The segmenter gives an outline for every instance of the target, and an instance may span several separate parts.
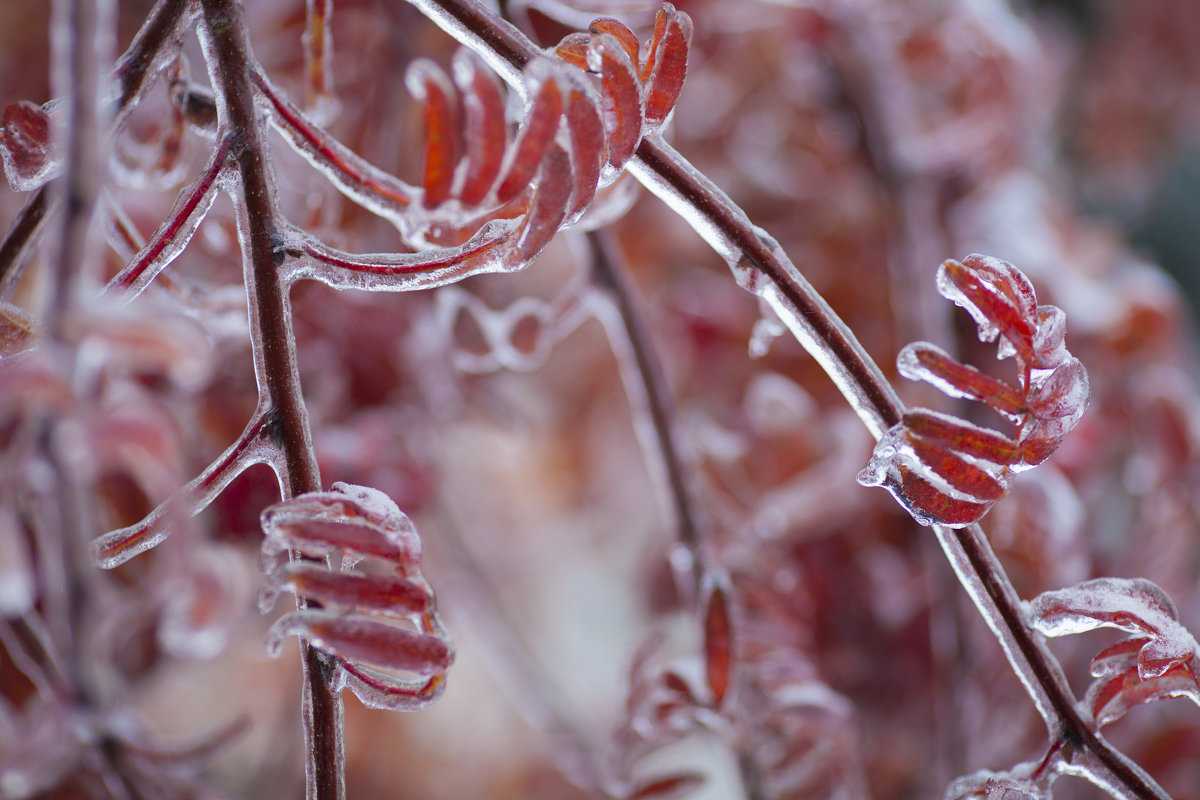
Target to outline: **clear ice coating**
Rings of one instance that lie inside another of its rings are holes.
[[[1144,579],[1098,578],[1068,588],[1043,593],[1025,605],[1028,621],[1032,627],[1047,636],[1060,636],[1081,633],[1101,627],[1112,627],[1143,637],[1137,658],[1138,675],[1143,679],[1159,677],[1175,666],[1200,665],[1200,650],[1194,637],[1179,621],[1173,603],[1160,587]]]
[[[449,287],[438,294],[436,300],[436,323],[452,339],[455,324],[463,314],[475,322],[487,348],[481,354],[459,349],[451,353],[454,366],[462,371],[479,374],[500,370],[531,371],[541,367],[554,346],[581,325],[591,313],[580,294],[587,291],[578,281],[574,281],[549,303],[529,296],[519,298],[507,307],[493,311],[478,297],[457,287]]]
[[[183,252],[215,201],[219,189],[223,188],[221,177],[231,142],[227,136],[212,154],[202,174],[191,184],[180,192],[170,212],[141,251],[109,282],[108,291],[129,290],[130,299],[144,291],[158,274]]]
[[[19,192],[26,192],[40,188],[60,171],[62,163],[54,143],[57,134],[54,130],[55,122],[47,106],[39,106],[28,101],[20,101],[5,107],[3,114],[3,135],[0,139],[0,156],[6,176],[12,189]]]
[[[166,539],[178,525],[205,509],[235,478],[251,466],[265,463],[277,468],[279,451],[264,434],[266,419],[260,409],[236,441],[198,476],[139,522],[97,537],[91,544],[93,555],[100,568],[111,569],[156,546]]]
[[[999,340],[999,357],[1016,356],[1017,382],[1011,385],[958,362],[936,346],[921,341],[904,347],[898,358],[899,372],[910,379],[926,381],[952,397],[969,399],[984,403],[1016,425],[1014,438],[920,408],[907,413],[878,443],[867,468],[858,476],[860,484],[886,487],[919,522],[960,527],[977,521],[992,505],[1007,494],[1009,476],[1044,462],[1081,418],[1088,404],[1089,386],[1085,369],[1064,347],[1065,321],[1062,312],[1053,306],[1037,306],[1031,283],[1014,266],[998,259],[974,255],[961,262],[947,260],[938,271],[940,293],[968,310],[978,323],[981,341]]]

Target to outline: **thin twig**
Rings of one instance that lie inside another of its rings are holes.
[[[252,334],[261,356],[256,361],[259,385],[274,415],[275,430],[286,466],[285,497],[318,491],[321,486],[297,369],[289,305],[276,256],[280,239],[275,192],[263,132],[260,126],[251,74],[254,68],[242,4],[236,0],[202,0],[205,23],[216,63],[214,84],[222,119],[236,138],[235,150],[242,190],[241,205],[246,223],[242,232]],[[303,708],[306,735],[308,796],[320,800],[340,800],[345,795],[342,750],[342,708],[340,696],[332,686],[337,667],[333,658],[302,641],[301,647],[305,682]]]
[[[687,486],[683,462],[674,436],[672,403],[661,364],[650,337],[649,327],[641,310],[627,268],[617,253],[609,235],[603,230],[586,233],[594,280],[610,296],[620,316],[621,324],[619,330],[608,332],[610,336],[623,334],[636,364],[638,385],[628,387],[629,391],[642,394],[657,446],[656,454],[665,472],[679,542],[690,554],[690,568],[685,572],[677,570],[676,578],[681,597],[693,600],[699,597],[703,568],[701,561],[699,517]]]
[[[30,244],[39,236],[48,216],[48,210],[52,204],[49,199],[51,183],[41,187],[26,201],[0,245],[0,301],[10,301],[21,279],[24,267],[26,263]]]

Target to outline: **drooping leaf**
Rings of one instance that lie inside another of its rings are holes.
[[[719,708],[723,703],[731,685],[734,654],[732,628],[726,591],[720,581],[714,579],[706,599],[704,610],[704,645],[706,678],[715,706]]]
[[[424,203],[427,208],[435,208],[450,198],[458,150],[457,95],[450,81],[440,67],[424,59],[413,62],[406,76],[406,83],[410,92],[422,105],[425,139],[425,150],[422,183],[425,192]]]
[[[659,18],[667,16],[667,23],[661,41],[651,41],[656,51],[648,62],[650,69],[649,77],[643,76],[643,81],[647,81],[645,116],[647,123],[651,126],[661,125],[674,107],[681,93],[686,75],[689,48],[692,30],[691,19],[685,14],[676,11],[666,3],[664,9],[659,11]]]
[[[556,133],[563,110],[563,97],[558,81],[553,77],[548,77],[538,86],[524,123],[513,149],[513,153],[506,172],[497,189],[497,200],[502,203],[512,199],[531,182]]]
[[[454,56],[453,69],[454,80],[462,95],[465,119],[464,140],[466,171],[459,197],[464,205],[472,206],[483,202],[499,174],[508,140],[504,112],[504,99],[498,80],[470,50],[462,49]]]

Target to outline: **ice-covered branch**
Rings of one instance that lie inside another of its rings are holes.
[[[185,248],[214,202],[221,183],[222,173],[226,170],[232,138],[227,134],[219,143],[200,176],[180,193],[171,211],[143,248],[108,284],[107,291],[128,290],[129,300],[141,293]]]
[[[159,544],[172,533],[172,522],[201,513],[239,475],[252,465],[267,463],[279,470],[279,452],[271,439],[271,417],[260,409],[236,441],[196,478],[180,489],[177,495],[164,502],[143,519],[133,525],[107,533],[93,541],[93,554],[101,567],[112,568]]]

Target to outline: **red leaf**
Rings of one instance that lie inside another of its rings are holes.
[[[566,116],[570,137],[572,165],[574,169],[575,181],[570,210],[568,217],[572,217],[581,212],[594,198],[605,156],[605,138],[602,120],[593,103],[580,89],[572,88],[569,94]]]
[[[585,71],[589,69],[588,65],[587,54],[591,39],[589,34],[577,32],[568,35],[556,46],[555,53],[564,61]]]
[[[632,64],[637,64],[639,59],[639,43],[634,33],[623,23],[618,20],[610,18],[596,18],[589,26],[589,31],[592,35],[609,34],[619,42],[625,50]]]
[[[627,796],[628,800],[669,800],[680,797],[687,792],[703,785],[705,778],[700,773],[686,772],[662,777],[655,777],[635,785]]]
[[[301,636],[319,649],[351,662],[359,662],[387,669],[402,670],[424,675],[445,671],[453,661],[453,649],[443,637],[415,632],[397,625],[368,618],[336,615],[320,611],[305,610],[286,615],[275,623],[268,635],[268,649],[276,653],[284,638],[291,635]]]
[[[942,524],[959,527],[976,522],[990,509],[991,505],[956,499],[948,496],[928,481],[904,467],[899,467],[901,482],[899,489],[908,504],[921,511],[935,524]]]
[[[1141,678],[1135,665],[1104,679],[1099,680],[1090,687],[1087,696],[1093,717],[1099,727],[1120,719],[1130,710],[1138,705],[1172,697],[1186,697],[1200,705],[1200,692],[1195,675],[1187,669],[1177,666],[1160,675],[1148,678]]]
[[[1001,465],[1011,464],[1017,456],[1018,450],[1016,442],[1001,434],[946,415],[924,409],[917,408],[905,414],[903,423],[910,436],[946,449]]]
[[[1000,413],[1012,417],[1023,415],[1027,410],[1024,397],[1017,389],[1004,382],[990,376],[971,366],[962,364],[934,345],[923,342],[915,342],[904,347],[897,359],[897,365],[901,374],[912,380],[922,380],[931,384],[949,396],[982,401]]]
[[[431,62],[419,59],[410,67],[406,80],[410,93],[422,104],[426,146],[422,182],[425,193],[423,202],[427,208],[434,208],[449,199],[453,180],[459,131],[456,123],[457,97],[449,80],[443,71]]]
[[[634,153],[641,135],[642,121],[642,99],[634,67],[620,42],[607,33],[593,37],[589,54],[589,66],[600,73],[602,85],[602,111],[608,138],[608,162],[615,168],[621,168]]]
[[[909,443],[918,459],[955,489],[983,503],[994,503],[1007,495],[1007,487],[997,478],[975,465],[942,448],[936,446],[918,437],[909,436]]]
[[[704,625],[705,639],[705,662],[707,680],[716,708],[721,706],[730,687],[733,661],[733,650],[732,631],[727,598],[724,588],[714,580],[706,601]]]
[[[16,191],[27,191],[40,185],[48,175],[52,160],[51,125],[50,117],[42,107],[31,102],[23,100],[5,107],[3,115],[3,127],[0,137],[4,163],[10,182]]]
[[[513,156],[506,174],[497,190],[497,199],[502,203],[507,202],[529,185],[555,135],[563,108],[562,93],[555,79],[550,77],[541,82],[513,149]]]
[[[661,42],[653,59],[646,101],[645,118],[650,125],[659,125],[664,121],[674,107],[680,95],[686,75],[688,54],[692,28],[690,17],[682,13],[672,13]]]
[[[394,576],[333,572],[323,566],[301,562],[292,562],[284,568],[282,583],[292,589],[298,597],[317,601],[324,607],[335,605],[351,608],[391,611],[399,613],[419,613],[431,609],[433,600],[432,595],[424,581]]]
[[[1030,410],[1034,417],[1041,420],[1078,419],[1085,410],[1089,397],[1089,386],[1086,372],[1078,359],[1070,358],[1053,370],[1049,377],[1037,382],[1030,393],[1028,401]]]
[[[978,323],[980,341],[991,341],[1001,334],[1015,350],[1024,363],[1029,363],[1032,350],[1032,340],[1035,332],[1036,300],[1027,278],[1009,263],[994,258],[972,255],[961,263],[952,259],[944,261],[938,275],[939,292],[967,310]]]
[[[507,257],[514,262],[523,263],[532,258],[544,248],[558,231],[565,217],[572,189],[570,160],[566,153],[555,144],[543,160],[535,191],[515,248]]]
[[[455,81],[462,93],[465,117],[466,176],[459,196],[463,204],[470,206],[480,204],[486,197],[500,171],[508,138],[504,112],[504,100],[498,80],[471,51],[463,49],[456,54],[453,69]]]
[[[659,51],[659,46],[666,34],[669,19],[675,12],[674,6],[669,3],[663,3],[656,15],[654,29],[647,47],[646,58],[640,69],[639,77],[642,83],[648,82],[654,71]]]

